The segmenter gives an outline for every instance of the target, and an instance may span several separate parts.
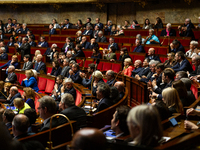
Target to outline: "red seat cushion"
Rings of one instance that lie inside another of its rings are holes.
[[[110,70],[112,67],[112,63],[108,62],[104,62],[102,70],[105,71]]]
[[[45,89],[45,93],[49,93],[48,94],[52,92],[53,88],[54,88],[55,80],[47,79],[46,88]]]
[[[20,89],[18,89],[18,92],[22,95],[24,91]]]
[[[112,70],[117,73],[121,70],[121,64],[117,64],[113,63],[112,66]]]
[[[101,71],[103,66],[103,62],[99,62],[99,65],[98,63],[97,69]]]
[[[38,87],[40,91],[44,91],[46,87],[47,79],[42,77],[38,77]]]
[[[77,106],[82,100],[82,95],[77,89],[76,92],[76,96],[75,105]]]
[[[93,63],[93,61],[87,60],[86,60],[84,64],[84,67],[87,68],[88,68],[88,65],[92,63]]]
[[[47,73],[51,73],[52,69],[52,67],[46,67],[47,71]]]
[[[23,80],[24,78],[25,80],[26,76],[25,74],[19,74],[19,79],[18,80],[20,84],[21,84],[21,83]]]

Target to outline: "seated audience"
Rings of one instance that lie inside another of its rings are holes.
[[[8,55],[9,54],[5,53],[5,47],[0,47],[0,60],[7,60],[8,59]]]
[[[30,109],[26,109],[24,112],[24,116],[25,114],[29,119],[29,124],[30,122],[28,129],[28,131],[26,132],[30,133],[34,132],[32,130],[32,125],[35,124],[37,117],[38,117],[35,109],[29,108]]]
[[[56,34],[56,30],[54,29],[53,24],[49,24],[49,35],[53,35]]]
[[[154,26],[154,29],[162,29],[163,28],[163,24],[161,19],[162,18],[158,17],[156,18],[156,22]]]
[[[128,51],[126,47],[124,47],[120,49],[120,56],[118,61],[120,61],[125,62],[123,61],[127,58],[131,58],[128,53]],[[122,66],[123,68],[123,65]]]
[[[88,48],[91,49],[95,48],[96,46],[98,49],[99,46],[95,39],[96,38],[92,38],[90,44]]]
[[[63,21],[61,24],[61,29],[67,30],[65,29],[71,29],[73,25],[73,24],[69,22],[69,19],[65,19],[63,24]]]
[[[40,39],[40,41],[37,46],[40,47],[48,47],[48,43],[45,41],[45,37],[43,36],[41,36]]]
[[[82,20],[78,19],[77,24],[74,26],[78,29],[81,29],[83,27]],[[81,32],[81,34],[82,34],[82,33]]]
[[[74,47],[74,43],[72,41],[71,37],[67,37],[66,39],[66,43],[64,45],[61,50],[66,53],[67,53],[68,50],[72,50]]]
[[[194,77],[200,74],[200,56],[198,55],[194,55],[196,56],[192,57],[192,63],[195,67],[195,70],[189,73],[188,74],[189,77],[191,77],[191,79],[196,78]]]
[[[15,42],[15,41],[14,37],[10,37],[9,39],[9,43],[8,41],[7,46],[14,46]],[[0,31],[1,33],[1,29]]]
[[[95,40],[97,39],[98,35],[98,34],[100,30],[98,25],[97,25],[93,27],[95,28],[94,29],[92,37],[96,39]]]
[[[190,50],[187,51],[185,55],[187,56],[185,57],[193,58],[193,56],[198,55],[198,49],[197,48],[199,44],[197,41],[191,41],[190,44]]]
[[[165,67],[166,68],[170,68],[177,64],[177,61],[174,59],[175,55],[172,51],[171,53],[168,53],[167,56],[168,59],[163,63]]]
[[[91,25],[87,25],[85,30],[84,31],[82,35],[89,35],[91,38],[93,34],[92,26]]]
[[[142,61],[140,60],[135,60],[134,64],[134,68],[131,73],[131,77],[135,77],[135,75],[139,73],[143,68],[142,67]]]
[[[79,64],[75,63],[76,64],[73,64],[71,69],[69,71],[69,77],[74,81],[72,82],[77,83],[81,84],[82,83],[82,79],[80,75],[81,70],[79,68]]]
[[[39,73],[41,72],[46,73],[46,64],[43,62],[42,61],[43,56],[40,54],[38,54],[36,58],[36,62],[37,61],[35,64],[34,69],[35,70]]]
[[[116,56],[115,52],[116,50],[114,46],[110,46],[108,50],[106,49],[103,50],[103,59],[110,60],[111,61],[115,61],[117,59]],[[106,55],[106,53],[107,53],[107,54]]]
[[[145,60],[144,58],[143,65],[143,69],[142,67],[141,71],[140,71],[135,75],[135,79],[136,78],[144,76],[148,76],[147,75],[150,71],[149,64],[149,60],[147,57]]]
[[[142,29],[152,29],[153,28],[151,22],[150,24],[150,20],[148,19],[149,18],[145,19]]]
[[[128,27],[126,28],[131,29],[133,29],[140,28],[140,26],[137,21],[138,20],[133,20],[132,24]]]
[[[22,44],[22,37],[20,35],[17,39],[17,42],[13,45],[20,47]]]
[[[34,103],[35,99],[35,93],[33,89],[29,87],[25,87],[24,89],[23,87],[23,91],[24,91],[22,95],[23,100],[33,109],[35,109],[35,101]]]
[[[132,108],[129,113],[127,117],[127,125],[128,125],[131,137],[133,140],[132,144],[135,145],[141,146],[154,147],[159,145],[159,141],[160,141],[163,135],[163,134],[160,117],[159,118],[159,114],[156,108],[152,106],[145,105],[143,104],[144,105],[139,105]]]
[[[91,18],[87,18],[86,23],[84,26],[84,30],[87,26],[88,25],[90,25],[92,30],[93,24],[91,22]]]
[[[122,99],[124,97],[125,93],[124,94],[125,84],[121,81],[117,81],[114,85],[114,87],[116,87],[119,93],[119,99]]]
[[[72,95],[75,101],[76,99],[76,91],[74,87],[73,86],[73,82],[71,78],[65,78],[64,83],[63,81],[63,86],[61,88],[61,98],[64,93],[68,93]]]
[[[27,29],[27,25],[28,24],[24,23],[23,22],[21,30],[21,34],[27,34],[27,31],[29,31],[28,27]]]
[[[123,74],[129,76],[133,75],[132,74],[133,67],[130,65],[132,65],[132,61],[131,58],[126,58],[124,61],[124,67],[122,73]]]
[[[118,44],[114,42],[114,38],[112,37],[110,37],[109,40],[108,50],[111,46],[114,46],[117,51],[118,49]]]
[[[56,50],[57,46],[57,43],[56,45],[55,43],[50,46],[52,47],[48,47],[44,54],[45,55],[50,58],[50,61],[54,60],[53,59],[54,53],[57,52],[57,48]]]
[[[130,27],[130,22],[127,20],[125,20],[124,25],[123,24],[122,29],[129,29]],[[135,22],[134,21],[134,23],[135,23]]]
[[[26,87],[30,87],[37,92],[39,91],[38,84],[37,85],[37,80],[34,76],[34,74],[32,70],[26,70],[25,72],[26,78],[24,79],[23,80],[21,84],[22,86]]]
[[[133,52],[138,52],[145,53],[144,47],[140,44],[142,44],[142,41],[141,41],[137,39],[136,39],[135,43],[136,47]]]
[[[143,42],[146,44],[159,44],[160,42],[157,36],[155,35],[154,34],[154,29],[149,29],[149,36],[147,36],[146,40]]]
[[[98,83],[104,82],[103,78],[103,74],[99,71],[97,70],[93,72],[92,77],[94,77],[94,79],[92,89],[92,93],[95,97],[96,95],[97,87]]]
[[[178,71],[176,74],[175,81],[177,81],[181,79],[182,78],[188,78],[188,74],[184,71]]]
[[[61,100],[59,104],[59,110],[61,111],[60,114],[63,114],[69,118],[69,120],[73,120],[76,121],[76,129],[78,130],[87,126],[86,121],[86,114],[84,110],[82,108],[75,105],[75,100],[71,94],[67,93],[66,93],[61,96]]]
[[[84,36],[83,36],[81,41],[80,44],[82,47],[82,49],[89,49],[90,42],[87,42],[87,38]]]
[[[14,101],[14,105],[18,110],[18,114],[23,114],[25,110],[31,108],[27,103],[26,104],[22,98],[15,98]]]
[[[9,82],[13,84],[16,83],[17,79],[17,76],[14,71],[15,71],[15,67],[11,65],[8,67],[8,75],[6,79],[5,78],[5,82]]]
[[[191,37],[192,40],[195,40],[195,37],[193,32],[192,29],[186,26],[181,26],[179,29],[179,35],[182,37]]]
[[[76,36],[75,42],[76,40],[76,44],[80,44],[80,43],[82,40],[82,30],[81,32],[80,30],[76,32],[77,38]]]
[[[155,49],[153,48],[149,48],[148,52],[148,56],[145,58],[148,58],[151,62],[151,60],[155,60],[161,62],[160,58],[158,57],[160,56],[155,55]]]
[[[63,67],[61,72],[60,75],[62,75],[64,77],[68,77],[69,75],[69,71],[71,68],[69,65],[69,60],[68,59],[64,59],[63,63]]]
[[[13,29],[10,24],[9,26],[8,24],[7,28],[4,29],[4,33],[7,34],[12,34],[13,30]],[[20,27],[19,25],[19,29],[16,30],[16,33],[21,33]]]
[[[29,54],[30,55],[31,54],[30,49],[31,48],[29,43],[28,42],[28,38],[27,37],[23,37],[22,40],[22,45],[21,46],[17,45],[16,46],[17,51],[21,53],[21,60],[23,60],[24,56],[24,55]]]
[[[85,57],[85,55],[82,49],[82,46],[79,44],[76,45],[76,50],[77,52],[74,57],[76,58],[77,57]]]
[[[98,26],[100,31],[101,30],[103,29],[103,25],[104,24],[100,23],[100,18],[96,18],[96,24],[93,26]]]
[[[30,37],[29,35],[28,42],[31,47],[36,47],[36,42],[34,41],[34,37],[31,35]]]
[[[89,75],[90,75],[89,79],[86,78],[86,74],[85,73],[81,73],[80,75],[82,79],[82,82],[83,86],[88,88],[91,89],[92,75],[93,71],[94,73],[95,68],[95,64],[94,63],[90,63],[92,64],[89,64],[87,70]]]
[[[6,46],[4,41],[0,41],[0,47],[5,47],[5,52],[8,53],[9,53],[8,47]]]
[[[121,26],[122,25],[117,25],[116,35],[115,33],[114,36],[119,36],[124,35],[124,32]]]
[[[57,103],[58,102],[59,102],[61,98],[61,89],[63,85],[63,81],[64,77],[62,75],[58,75],[56,78],[56,82],[54,86],[54,89],[52,91],[52,95],[51,95]]]
[[[116,81],[115,80],[115,72],[111,70],[108,70],[105,75],[106,75],[107,82],[106,82],[110,87],[113,86]]]
[[[33,68],[33,65],[31,61],[30,62],[30,58],[31,60],[30,55],[24,55],[24,59],[23,57],[24,63],[22,70],[21,68],[22,71],[27,70],[29,70]]]
[[[111,30],[110,35],[115,35],[117,33],[116,26],[117,25],[112,25],[112,26]]]
[[[175,54],[175,58],[177,62],[177,64],[176,65],[171,68],[174,69],[175,72],[182,71],[187,71],[192,72],[193,70],[189,62],[185,57],[183,52],[180,51]]]
[[[54,29],[61,28],[56,19],[54,17],[52,20],[53,27]]]
[[[33,58],[32,63],[36,63],[37,62],[36,59],[38,54],[41,54],[41,51],[40,50],[36,50]]]
[[[179,42],[176,38],[175,41],[174,39],[172,43],[170,43],[170,45],[169,50],[174,53],[178,53],[176,52],[181,51],[184,53],[185,53],[185,49],[184,48],[180,42],[180,40]]]
[[[188,18],[186,19],[185,20],[184,26],[189,27],[187,28],[194,29],[195,28],[192,22],[190,21],[192,20]],[[180,26],[179,25],[179,27],[180,27]]]
[[[166,29],[162,30],[160,36],[176,36],[176,30],[175,30],[171,28],[171,23],[169,23],[166,25]]]
[[[60,66],[58,61],[54,60],[52,63],[52,65],[53,67],[50,75],[56,76],[60,75],[60,74],[62,70],[62,68]]]
[[[96,42],[105,42],[106,44],[107,40],[105,36],[103,36],[103,32],[101,31],[98,32],[98,38],[97,36]]]
[[[32,36],[33,38],[33,42],[35,40],[35,36],[33,35],[32,31],[28,30],[26,36],[28,38]]]
[[[145,44],[144,41],[145,43],[145,39],[143,38],[142,38],[141,34],[137,34],[136,37],[137,40],[141,41],[141,44]]]
[[[19,66],[18,59],[17,55],[13,55],[11,60],[10,60],[5,64],[1,66],[0,65],[0,69],[5,68],[5,67],[8,68],[10,66],[14,66],[16,70]]]
[[[93,50],[93,52],[91,58],[97,59],[101,59],[102,57],[101,58],[101,53],[99,52],[99,48],[98,47],[94,47]]]
[[[12,123],[14,116],[15,118],[15,113],[10,109],[6,109],[3,113],[2,117],[3,121],[2,119],[3,123],[5,123],[5,124],[7,128],[8,129],[12,128]]]
[[[112,26],[112,21],[110,20],[109,19],[107,23],[104,27],[104,30],[106,33],[111,32]]]
[[[4,101],[7,97],[6,84],[12,84],[10,83],[5,83],[5,85],[3,81],[0,81],[0,99],[4,99]]]
[[[67,56],[66,60],[67,58],[68,62],[72,61],[72,60],[76,62],[76,58],[73,56],[72,51],[68,51],[66,55]]]

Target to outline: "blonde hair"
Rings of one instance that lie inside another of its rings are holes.
[[[162,91],[162,97],[164,98],[164,102],[165,102],[167,107],[169,108],[173,106],[175,106],[175,108],[178,113],[182,113],[183,111],[183,106],[180,100],[179,95],[176,89],[171,87],[169,87],[165,89]]]
[[[30,77],[34,77],[34,74],[32,70],[27,70],[26,69],[25,74],[29,74]]]
[[[13,55],[12,58],[17,58],[17,55]]]
[[[26,99],[30,98],[31,100],[32,98],[34,102],[35,100],[35,93],[33,89],[29,87],[25,87],[24,89],[23,87],[23,91],[24,91],[26,95]]]
[[[128,115],[127,120],[129,128],[130,129],[131,129],[130,126],[134,127],[135,126],[139,128],[139,132],[137,136],[133,139],[137,146],[138,145],[153,146],[157,146],[159,141],[161,138],[163,134],[162,129],[161,122],[158,111],[157,110],[155,107],[143,104],[144,105],[138,105],[131,109]],[[130,130],[130,134],[132,132],[136,132]]]
[[[39,54],[41,54],[41,51],[40,50],[36,50],[35,52],[36,56]]]
[[[103,77],[103,73],[102,75],[101,71],[95,70],[97,71],[93,72],[92,76],[96,77],[97,78],[102,79]]]
[[[15,98],[14,100],[14,104],[19,110],[23,105],[24,107],[24,102],[22,98]]]

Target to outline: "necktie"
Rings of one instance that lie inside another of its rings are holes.
[[[35,71],[36,69],[37,71],[39,64],[40,63],[36,63]]]
[[[66,46],[65,51],[66,54],[68,50],[68,46]]]

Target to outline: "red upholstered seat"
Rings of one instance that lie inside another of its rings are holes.
[[[192,83],[191,86],[191,90],[193,93],[196,99],[198,99],[198,90]]]
[[[162,57],[161,55],[160,59],[163,64],[167,59],[167,57]]]
[[[100,61],[97,67],[98,68],[96,69],[101,71],[103,67],[103,62]]]
[[[47,80],[47,79],[42,77],[38,77],[38,87],[40,92],[43,91],[45,91]]]
[[[20,89],[18,89],[18,92],[22,95],[24,91]]]
[[[52,69],[52,67],[46,67],[47,73],[51,73]]]
[[[56,80],[47,79],[46,88],[45,89],[45,93],[46,93],[50,94],[52,91],[54,87],[55,81]]]
[[[99,47],[104,48],[108,48],[109,43],[98,43]]]
[[[35,105],[35,109],[37,113],[38,111],[38,109],[37,109],[39,106],[38,97],[36,95],[34,103]]]
[[[75,105],[78,106],[78,105],[82,100],[82,95],[77,89],[76,91],[76,96]]]
[[[24,81],[22,80],[26,78],[25,74],[20,74],[19,77],[18,82],[19,80],[20,85],[22,81]]]
[[[76,59],[77,63],[79,64],[79,67],[83,67],[83,60],[82,59]],[[80,64],[79,64],[80,63]]]
[[[85,51],[83,50],[86,58],[89,57],[91,57],[93,52],[91,51]]]
[[[8,46],[9,52],[10,53],[14,54],[16,51],[14,46]]]
[[[116,56],[117,60],[119,60],[120,54],[119,52],[116,52]]]
[[[110,62],[104,62],[103,65],[102,70],[105,71],[110,70],[112,67],[112,63]]]
[[[145,58],[144,54],[143,56],[141,55],[134,55],[133,63],[135,60],[141,60],[143,62]]]
[[[84,67],[87,68],[89,67],[87,66],[91,63],[93,63],[93,61],[91,60],[85,60]]]
[[[167,55],[168,51],[168,48],[166,47],[157,47],[159,48],[155,48],[157,49],[157,53],[155,54],[158,54]]]
[[[121,71],[121,64],[119,63],[113,63],[112,66],[111,70],[112,70],[117,73],[120,71]]]

